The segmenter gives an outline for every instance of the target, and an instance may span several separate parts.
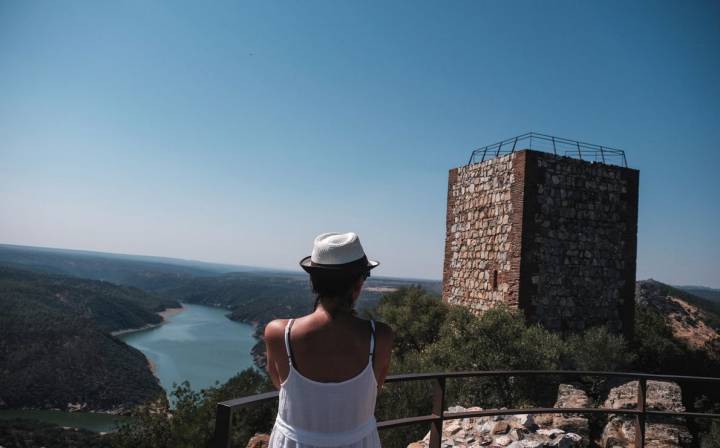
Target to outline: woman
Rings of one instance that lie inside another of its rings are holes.
[[[301,260],[300,265],[309,275],[316,299],[314,312],[296,319],[280,319],[270,322],[265,329],[267,368],[274,385],[280,390],[278,415],[270,438],[269,448],[307,448],[322,447],[375,448],[380,446],[374,414],[376,398],[388,371],[393,338],[392,330],[386,324],[357,318],[354,307],[365,280],[379,263],[367,259],[356,233],[324,233],[315,238],[312,255]]]

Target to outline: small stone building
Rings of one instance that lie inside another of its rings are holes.
[[[476,150],[468,165],[449,170],[447,222],[443,279],[443,300],[449,303],[462,305],[479,314],[498,304],[521,309],[530,322],[539,322],[547,328],[564,332],[581,330],[594,325],[607,324],[612,331],[631,336],[634,316],[634,287],[635,283],[639,171],[626,167],[624,151],[532,133]],[[548,152],[536,150],[540,142]]]

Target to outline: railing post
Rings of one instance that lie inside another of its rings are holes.
[[[435,378],[434,385],[432,410],[432,414],[440,418],[431,423],[430,439],[429,448],[440,448],[441,446],[443,419],[442,420],[445,406],[445,377],[443,376]]]
[[[635,448],[644,448],[646,411],[646,378],[639,378],[638,385],[638,390],[637,409],[641,414],[636,414],[635,421]]]
[[[230,439],[232,416],[232,408],[222,404],[218,404],[216,408],[216,415],[215,430],[213,440],[213,448],[230,448]]]

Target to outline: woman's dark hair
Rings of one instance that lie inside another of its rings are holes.
[[[353,288],[359,279],[369,277],[369,270],[364,270],[342,271],[314,271],[310,273],[310,278],[312,289],[316,296],[314,308],[316,308],[321,301],[325,304],[330,305],[328,310],[333,316],[339,311],[352,311],[353,305],[352,296]]]

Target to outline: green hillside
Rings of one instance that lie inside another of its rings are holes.
[[[3,291],[0,301],[3,311],[0,317],[0,406],[11,408],[27,407],[67,409],[70,404],[84,404],[87,410],[114,410],[131,406],[154,398],[163,392],[150,370],[143,354],[100,330],[89,319],[64,313],[41,302]]]
[[[158,397],[164,393],[151,372],[143,354],[108,334],[112,330],[156,323],[161,320],[153,311],[174,303],[131,288],[119,287],[103,282],[83,280],[0,268],[0,401],[0,407],[21,408],[67,409],[73,405],[88,410],[122,410]]]
[[[118,286],[107,282],[38,273],[0,267],[0,298],[10,294],[43,304],[51,309],[90,319],[96,323],[99,329],[108,332],[124,329],[141,327],[145,325],[159,323],[162,319],[156,313],[170,307],[180,307],[178,302],[147,293],[137,288]]]
[[[683,300],[688,303],[697,307],[705,313],[705,319],[708,325],[720,330],[720,302],[715,301],[711,298],[701,297],[694,292],[689,292],[686,287],[681,288],[672,286],[650,279],[643,281],[639,281],[637,285],[644,285],[651,288],[654,295],[676,297]]]
[[[676,288],[687,292],[695,296],[720,304],[720,289],[716,289],[702,286],[676,286]]]

